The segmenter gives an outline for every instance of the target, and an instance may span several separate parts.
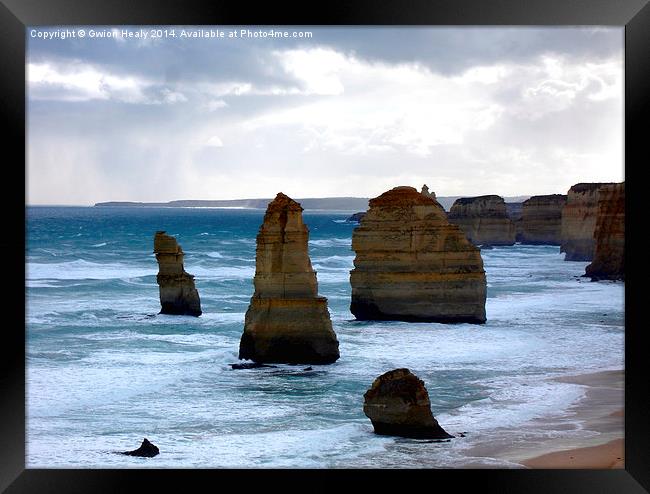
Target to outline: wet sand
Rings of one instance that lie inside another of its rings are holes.
[[[547,469],[601,469],[624,468],[624,370],[593,373],[556,379],[557,381],[587,386],[585,397],[572,408],[575,417],[583,422],[584,429],[598,433],[594,438],[577,441],[571,447],[564,441],[551,451],[541,451],[536,455],[532,455],[519,461],[524,467]],[[550,448],[551,444],[545,444],[544,449]]]

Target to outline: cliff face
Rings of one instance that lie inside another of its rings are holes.
[[[326,298],[318,296],[316,273],[313,269],[308,254],[308,230],[302,220],[302,206],[280,192],[267,208],[263,223],[257,236],[256,269],[254,280],[255,291],[246,314],[244,330],[240,343],[239,358],[262,363],[306,363],[321,364],[333,362],[339,358],[338,342],[332,327]]]
[[[369,210],[353,233],[352,248],[355,252],[354,268],[351,272],[352,298],[350,310],[358,320],[390,320],[485,323],[486,278],[479,249],[469,242],[458,226],[449,223],[444,212],[434,200],[419,193],[413,187],[397,187],[371,200]]]
[[[504,199],[496,195],[488,195],[478,197],[457,199],[451,207],[448,217],[450,222],[459,226],[471,242],[476,245],[514,245],[516,233],[515,224],[508,216]]]
[[[592,261],[595,245],[594,235],[598,212],[598,192],[602,187],[614,185],[613,183],[580,183],[571,187],[567,195],[567,204],[562,208],[561,231],[561,241],[560,252],[565,252],[565,261]]]
[[[594,236],[595,242],[594,259],[586,268],[586,275],[595,280],[607,279],[614,280],[625,280],[624,266],[625,250],[625,182],[599,189],[598,202],[598,212]]]
[[[390,371],[376,378],[371,387],[364,395],[364,405],[363,409],[366,416],[371,419],[376,434],[391,435],[423,439],[444,439],[453,437],[444,430],[438,423],[431,412],[429,396],[423,381],[413,374],[407,369],[403,368]]]
[[[159,267],[159,272],[157,276],[157,282],[159,286],[161,308],[160,314],[188,315],[199,316],[201,312],[200,299],[194,283],[194,277],[185,272],[183,265],[184,253],[174,237],[166,235],[164,231],[157,231],[154,238],[154,251]]]
[[[561,245],[562,215],[562,211],[567,201],[567,195],[554,194],[552,195],[546,195],[534,196],[523,202],[522,215],[522,231],[520,241],[525,244],[536,244],[557,245]]]

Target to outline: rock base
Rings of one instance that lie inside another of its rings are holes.
[[[245,317],[245,329],[240,341],[239,358],[251,360],[258,363],[317,364],[330,364],[339,359],[339,345],[332,327],[327,306],[327,300],[322,297],[311,299],[267,299],[253,298]]]

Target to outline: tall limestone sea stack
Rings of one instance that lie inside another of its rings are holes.
[[[157,231],[154,238],[154,251],[159,267],[159,272],[157,276],[157,281],[159,288],[161,307],[160,314],[185,315],[198,316],[202,314],[199,296],[194,283],[194,276],[185,272],[183,264],[184,253],[174,237],[168,235],[163,231]]]
[[[523,202],[522,213],[522,231],[520,241],[525,244],[561,245],[562,210],[567,201],[567,195],[553,194],[551,195],[544,195],[534,196]]]
[[[254,281],[255,290],[245,317],[244,331],[240,341],[239,358],[252,360],[261,363],[318,364],[332,363],[339,358],[338,341],[332,327],[326,298],[318,296],[316,273],[312,267],[308,253],[308,230],[302,219],[302,208],[300,204],[280,192],[269,204],[257,237],[256,270]]]
[[[508,215],[505,202],[499,195],[486,195],[475,197],[457,199],[451,207],[448,217],[450,222],[459,226],[470,241],[476,245],[515,245],[516,229],[515,225]]]
[[[423,195],[413,188],[402,186],[393,189],[371,200],[366,214],[352,235],[352,248],[356,254],[350,278],[352,289],[351,311],[358,320],[386,320],[485,323],[486,278],[479,249],[470,243],[458,226],[449,223],[440,205],[433,199]]]
[[[594,235],[595,241],[594,259],[586,268],[586,275],[593,280],[607,279],[612,280],[625,280],[624,268],[625,248],[625,182],[604,187],[599,190],[598,203],[598,211],[595,231]]]
[[[598,212],[598,191],[604,187],[614,185],[614,183],[579,183],[571,187],[567,195],[567,202],[562,210],[561,229],[561,239],[560,252],[565,252],[565,261],[592,261],[595,245],[594,235]]]

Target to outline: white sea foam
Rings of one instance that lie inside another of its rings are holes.
[[[332,256],[328,256],[324,257],[314,256],[312,259],[312,263],[321,267],[330,268],[341,268],[351,269],[353,266],[353,261],[356,256],[343,256],[336,255]]]
[[[203,265],[193,265],[186,265],[185,268],[188,272],[194,275],[196,279],[213,280],[225,281],[230,280],[253,279],[255,272],[255,266],[218,266],[210,267]]]
[[[351,246],[351,238],[332,238],[328,239],[309,240],[309,245],[320,247],[332,247]]]
[[[111,279],[130,278],[155,275],[157,271],[155,267],[149,268],[145,268],[119,263],[108,263],[104,264],[96,263],[84,260],[77,260],[61,263],[28,263],[26,266],[26,279],[31,280],[70,280],[91,279],[106,280]]]

